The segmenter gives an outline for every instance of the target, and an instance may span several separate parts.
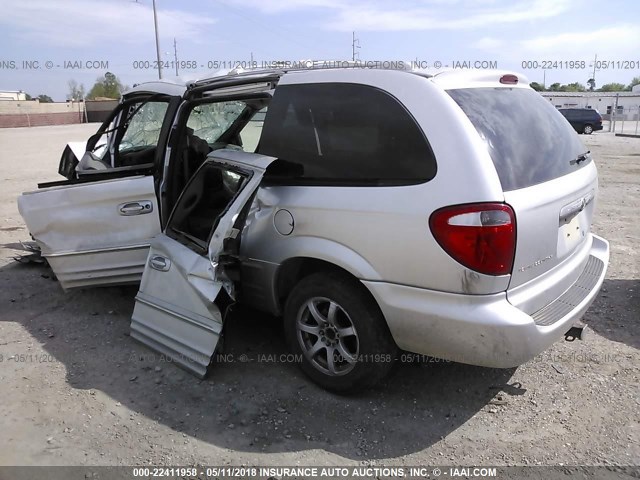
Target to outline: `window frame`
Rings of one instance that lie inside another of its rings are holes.
[[[225,162],[210,160],[206,160],[192,176],[187,183],[176,201],[164,229],[164,234],[180,243],[200,255],[206,255],[214,232],[219,224],[221,218],[225,215],[252,178],[255,172],[253,170],[242,168]],[[184,198],[190,190],[197,177],[207,168],[215,168],[219,170],[231,171],[243,177],[243,182],[224,208],[216,217],[213,222],[203,246],[189,238],[193,235],[185,235],[186,232],[172,228],[172,224],[176,215]]]
[[[263,99],[268,100],[270,105],[272,98],[272,94],[268,92],[243,93],[235,93],[227,95],[213,96],[206,96],[195,99],[187,100],[181,103],[174,122],[170,129],[169,139],[167,143],[170,151],[165,177],[167,180],[166,186],[161,192],[162,197],[161,202],[168,214],[166,218],[166,223],[162,223],[168,225],[170,218],[175,207],[179,202],[181,195],[188,186],[190,182],[189,180],[178,192],[175,179],[178,169],[182,167],[179,158],[182,144],[185,140],[186,136],[187,123],[193,109],[202,104],[213,103],[219,103],[227,101],[244,100],[258,100]],[[228,129],[232,128],[233,124]]]
[[[580,120],[570,116],[578,110],[574,107],[557,110],[530,88],[484,87],[463,87],[446,90],[448,94],[472,125],[478,136],[487,146],[487,151],[504,192],[516,191],[542,184],[573,173],[591,163],[593,159],[588,154],[585,162],[574,162],[575,158],[588,153],[587,148],[582,144],[574,130],[574,124],[581,124]],[[516,156],[516,161],[508,155],[523,152],[514,152],[515,144],[522,150],[525,145],[521,138],[527,138],[529,148],[524,148],[525,154]],[[524,134],[523,123],[527,125],[535,125],[541,132],[528,130]],[[533,146],[530,143],[536,134],[547,134]],[[546,160],[536,162],[537,157]],[[494,112],[491,116],[484,112]],[[481,106],[479,100],[484,102]]]
[[[334,87],[347,86],[352,86],[375,91],[384,95],[396,104],[406,116],[406,119],[414,125],[423,141],[428,155],[423,161],[432,163],[428,166],[431,170],[427,177],[419,178],[352,178],[310,177],[282,175],[265,175],[263,182],[264,186],[321,186],[344,187],[393,187],[425,184],[436,178],[438,167],[436,156],[424,130],[408,107],[390,92],[378,86],[354,82],[315,82],[311,83],[299,83],[277,86],[273,98],[266,114],[262,134],[256,153],[272,156],[288,163],[299,165],[291,159],[284,158],[277,152],[265,152],[260,149],[265,139],[265,132],[274,121],[274,105],[278,107],[278,90],[314,86],[330,86]],[[277,120],[282,124],[286,117]],[[281,125],[277,128],[283,129]]]
[[[130,127],[131,122],[145,105],[153,103],[166,103],[166,108],[162,117],[159,130],[158,131],[158,138],[154,147],[157,148],[160,144],[162,136],[162,131],[167,114],[169,111],[171,100],[163,98],[157,99],[152,97],[148,99],[141,99],[137,102],[130,102],[120,113],[121,117],[126,112],[127,116],[130,110],[138,108],[138,109],[131,118],[126,128],[124,128],[124,124],[119,124],[116,131],[116,135],[114,139],[113,147],[114,151],[114,162],[122,154],[127,152],[120,151],[120,146]],[[139,109],[137,106],[138,104],[143,104]],[[153,145],[145,145],[149,148]],[[115,166],[112,168],[121,168]]]

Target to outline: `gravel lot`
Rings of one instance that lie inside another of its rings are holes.
[[[399,363],[386,383],[372,391],[348,398],[331,395],[315,386],[280,355],[286,353],[279,321],[256,312],[237,310],[227,324],[225,359],[201,382],[132,340],[127,334],[136,288],[120,287],[64,292],[43,266],[18,264],[11,259],[29,236],[17,211],[16,198],[22,191],[35,189],[37,181],[56,180],[59,155],[67,141],[87,139],[97,125],[0,129],[0,166],[3,172],[0,201],[0,383],[3,394],[0,409],[0,465],[123,465],[146,464],[185,465],[356,465],[364,462],[381,465],[640,465],[640,324],[640,138],[619,138],[605,132],[582,137],[596,158],[600,174],[600,195],[593,230],[611,241],[611,262],[602,292],[585,317],[591,328],[585,341],[559,342],[537,359],[517,369],[496,370],[449,363]]]

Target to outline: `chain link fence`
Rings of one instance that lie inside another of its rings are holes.
[[[603,131],[628,134],[640,135],[640,106],[636,107],[619,107],[609,113],[602,115],[603,119]]]

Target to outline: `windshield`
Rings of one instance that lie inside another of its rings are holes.
[[[126,129],[118,147],[120,154],[128,151],[157,145],[164,118],[169,104],[165,101],[158,101],[156,102],[143,102],[135,104],[129,107],[128,118],[125,124]]]
[[[520,189],[551,180],[577,170],[590,162],[590,155],[586,161],[575,162],[577,158],[586,153],[586,149],[569,123],[553,106],[534,90],[518,88],[470,88],[449,90],[448,93],[461,108],[473,124],[486,146],[493,161],[504,191]]]

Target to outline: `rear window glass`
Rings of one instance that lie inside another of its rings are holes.
[[[292,163],[301,168],[297,180],[318,184],[354,184],[391,185],[426,182],[435,176],[436,166],[432,151],[422,131],[402,104],[393,97],[378,89],[364,85],[334,83],[291,85],[278,87],[267,113],[258,151]]]
[[[461,108],[470,120],[485,143],[495,166],[504,191],[520,189],[551,180],[570,173],[588,164],[590,160],[575,163],[575,159],[587,151],[575,132],[565,118],[547,101],[538,93],[532,90],[516,88],[474,88],[449,90],[449,94]]]

